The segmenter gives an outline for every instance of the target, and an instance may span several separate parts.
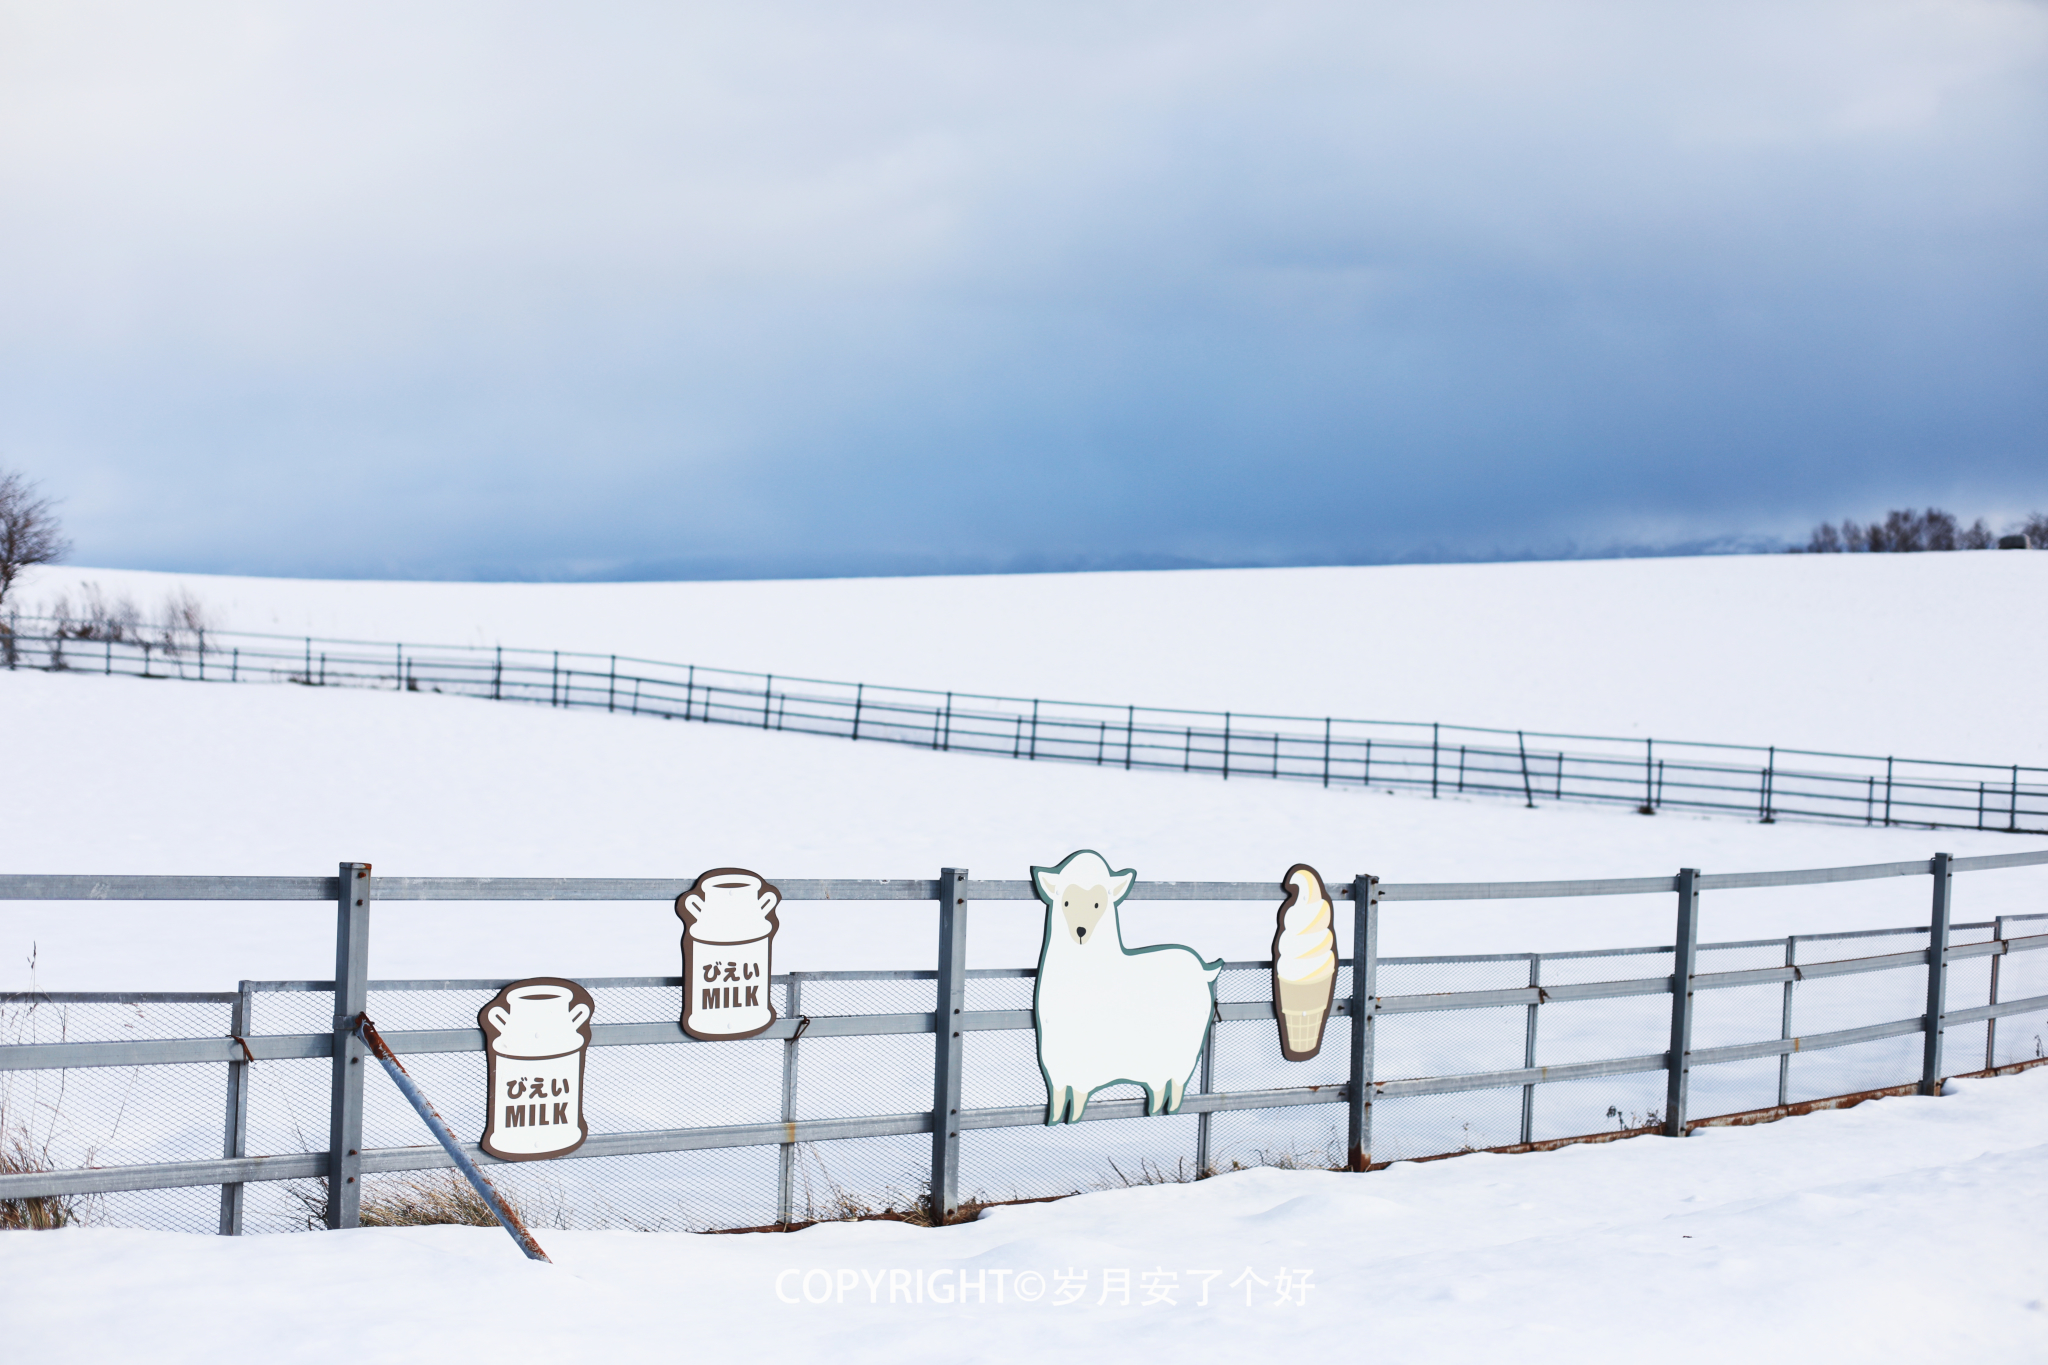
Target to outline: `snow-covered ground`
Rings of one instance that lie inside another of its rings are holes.
[[[2041,1361],[2048,1330],[2039,1211],[2048,1196],[2048,1067],[2005,1079],[1951,1083],[1944,1097],[1890,1099],[1757,1128],[1706,1130],[1684,1141],[1647,1138],[1540,1154],[1399,1165],[1368,1176],[1268,1170],[991,1211],[974,1223],[936,1230],[881,1223],[824,1225],[786,1236],[541,1231],[554,1265],[527,1263],[496,1229],[440,1228],[235,1239],[104,1229],[0,1234],[8,1355],[21,1360],[195,1362],[243,1349],[294,1362],[347,1361],[776,1359],[901,1362],[1138,1358],[1341,1360],[1577,1362],[1620,1355],[1686,1362],[1881,1358],[2001,1365]]]
[[[1667,875],[2005,852],[2041,841],[1973,833],[1742,821],[993,760],[875,744],[427,695],[0,672],[0,723],[12,799],[0,825],[0,871],[118,873],[327,873],[342,859],[368,860],[384,875],[635,875],[680,883],[709,865],[745,865],[779,878],[933,876],[942,865],[1021,880],[1030,865],[1092,846],[1147,879],[1273,879],[1306,860],[1335,879],[1368,870],[1394,882]],[[1629,562],[833,583],[561,585],[344,584],[174,578],[71,569],[31,584],[32,597],[94,580],[147,605],[181,580],[225,625],[387,638],[577,645],[840,677],[1238,708],[1346,711],[1928,753],[2020,758],[2048,752],[2048,726],[2024,689],[2046,661],[2037,632],[1998,633],[2030,618],[2047,583],[2028,554]],[[964,1236],[1015,1227],[1046,1270],[1158,1253],[1101,1233],[1136,1236],[1143,1201],[1214,1201],[1225,1248],[1267,1228],[1375,1226],[1399,1243],[1338,1254],[1345,1333],[1382,1283],[1456,1314],[1465,1282],[1453,1266],[1501,1267],[1510,1253],[1411,1229],[1385,1192],[1424,1179],[1473,1223],[1519,1230],[1539,1258],[1584,1241],[1591,1261],[1503,1280],[1502,1302],[1578,1304],[1575,1278],[1666,1266],[1669,1252],[1615,1198],[1497,1196],[1475,1174],[1520,1167],[1460,1162],[1395,1174],[1388,1184],[1275,1173],[1002,1214]],[[225,990],[241,979],[324,979],[332,967],[332,918],[323,905],[0,903],[0,989]],[[374,914],[374,977],[662,976],[676,971],[678,925],[666,904],[384,905]],[[1669,895],[1523,903],[1390,903],[1383,954],[1576,950],[1670,941]],[[332,1272],[381,1293],[387,1260],[494,1302],[525,1284],[571,1284],[574,1257],[654,1266],[653,1243],[562,1233],[562,1271],[497,1266],[484,1233],[288,1239],[262,1272],[361,1244],[371,1260]],[[1709,941],[1925,923],[1925,878],[1708,895],[1703,936]],[[785,906],[778,969],[930,968],[932,909],[875,903]],[[1208,954],[1254,960],[1267,954],[1272,906],[1129,903],[1129,942],[1189,942]],[[235,1249],[104,1231],[49,1240],[117,1268],[131,1254],[142,1284],[235,1274]],[[1653,998],[1605,1033],[1591,1004],[1546,1012],[1540,1062],[1635,1054],[1661,1048]],[[1385,1132],[1512,1141],[1514,1095],[1390,1103]],[[1602,1105],[1654,1106],[1662,1076],[1538,1088],[1537,1136],[1603,1127]],[[1795,1059],[1794,1098],[1911,1076],[1913,1038]],[[1520,1064],[1520,1024],[1462,1016],[1404,1075]],[[1858,979],[1802,1031],[1893,1019],[1917,1012],[1917,973]],[[1028,903],[977,908],[970,964],[1017,967],[1035,961],[1041,923]],[[1975,873],[1958,880],[1960,921],[2048,910],[2048,872]],[[1775,1062],[1744,1063],[1696,1076],[1697,1113],[1767,1104]],[[1238,1117],[1230,1151],[1250,1152],[1267,1139],[1319,1151],[1334,1111]],[[218,1086],[161,1096],[192,1156],[217,1152]],[[1776,1036],[1776,987],[1742,1018],[1702,1016],[1701,1045]],[[905,1229],[826,1229],[768,1247],[921,1244]],[[1707,1276],[1797,1310],[1769,1258]],[[1626,1145],[1598,1161],[1679,1163],[1735,1138]],[[1117,643],[1081,667],[1046,642],[1089,619]],[[1023,1178],[1018,1145],[974,1152],[973,1187]],[[1603,1321],[1591,1350],[1663,1341],[1644,1269],[1644,1322],[1615,1337]],[[1869,641],[1925,638],[1927,618],[1947,622],[1939,638],[1997,645],[1948,657]],[[2000,1055],[2031,1055],[2048,1018],[2027,1015],[2000,1027]],[[765,1148],[734,1160],[750,1201],[773,1195]],[[1135,1120],[1170,1165],[1192,1120]],[[676,1261],[661,1271],[723,1295],[722,1270]],[[2048,990],[2030,983],[2048,963],[2010,963],[2006,999]],[[1876,1068],[1870,1080],[1830,1084],[1823,1077],[1852,1051]],[[1951,1036],[1952,1071],[1976,1066],[1983,1035]],[[373,1142],[417,1142],[410,1113],[394,1111]],[[916,1153],[852,1174],[899,1186]],[[1066,1135],[1063,1161],[1125,1124]],[[125,1095],[123,1143],[153,1136]],[[1669,621],[1705,622],[1674,655]],[[943,1337],[936,1317],[904,1318],[903,1331]],[[1869,1269],[1876,1250],[1852,1242],[1842,1264]],[[1977,1004],[1983,983],[1959,970],[1953,989]],[[197,1226],[208,1190],[170,1222]],[[831,1144],[836,1178],[858,1144]]]
[[[2039,724],[2038,680],[2048,669],[2048,637],[2031,627],[2048,592],[2048,554],[1984,552],[1910,555],[1746,556],[1571,562],[763,582],[496,584],[266,580],[65,567],[34,571],[20,593],[30,609],[92,582],[151,611],[176,587],[189,587],[221,628],[390,640],[578,649],[811,677],[1110,703],[1422,721],[1795,747],[2006,764],[2048,762],[2048,728]],[[1100,648],[1067,647],[1076,628],[1100,632]]]
[[[772,877],[931,877],[944,865],[1005,879],[1088,846],[1151,879],[1277,880],[1296,860],[1338,879],[1369,871],[1393,881],[1530,879],[1822,866],[2006,851],[2039,843],[2000,834],[1773,823],[1458,799],[1012,761],[762,731],[390,692],[200,684],[20,671],[0,674],[0,707],[9,719],[9,781],[27,795],[0,825],[0,868],[20,872],[329,874],[340,860],[367,860],[385,875],[693,876],[707,866],[750,866]],[[332,970],[332,918],[324,906],[0,903],[0,990],[25,988],[32,945],[44,989],[231,989],[236,980],[321,978]],[[678,925],[665,903],[626,905],[389,905],[376,912],[371,969],[379,977],[672,974]],[[1389,905],[1381,938],[1384,954],[1543,951],[1666,943],[1672,934],[1670,896]],[[1709,941],[1925,923],[1926,880],[1709,894],[1704,935]],[[930,907],[869,902],[786,907],[776,960],[785,969],[930,968],[935,950]],[[1265,957],[1273,929],[1271,907],[1131,902],[1124,910],[1129,942],[1183,941],[1235,960]],[[1041,914],[1022,903],[989,903],[974,917],[971,965],[1020,966],[1036,961]],[[2048,911],[2048,874],[2028,868],[1959,878],[1957,919]]]

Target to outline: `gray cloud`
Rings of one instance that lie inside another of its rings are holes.
[[[340,574],[728,573],[1364,559],[1666,543],[1801,531],[1812,519],[1937,498],[1996,516],[2048,501],[2043,461],[2048,13],[2027,3],[1787,3],[1668,8],[1483,2],[1426,5],[1051,5],[1015,13],[937,5],[712,7],[465,5],[11,7],[0,47],[0,453],[63,495],[81,560],[110,564]]]

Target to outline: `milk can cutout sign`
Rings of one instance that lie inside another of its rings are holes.
[[[1282,884],[1286,896],[1276,915],[1276,929],[1273,945],[1272,992],[1283,1057],[1289,1062],[1306,1062],[1319,1054],[1334,993],[1338,964],[1333,926],[1332,903],[1320,874],[1306,863],[1291,866]]]
[[[584,1074],[594,1002],[587,989],[572,980],[542,977],[509,983],[479,1011],[478,1022],[485,1034],[489,1093],[486,1129],[479,1144],[491,1155],[505,1161],[527,1161],[565,1156],[581,1147],[589,1133],[582,1102]]]
[[[1045,932],[1034,993],[1034,1017],[1041,1070],[1048,1092],[1047,1125],[1080,1121],[1092,1094],[1120,1081],[1137,1084],[1145,1091],[1147,1115],[1178,1112],[1206,1042],[1222,961],[1208,961],[1185,945],[1160,944],[1131,949],[1123,945],[1118,908],[1136,880],[1133,870],[1113,871],[1097,852],[1081,849],[1053,867],[1031,867],[1034,890],[1046,908]]]
[[[738,867],[707,870],[676,902],[676,913],[686,924],[682,944],[684,995],[681,1028],[692,1037],[708,1041],[744,1039],[761,1033],[777,1020],[770,993],[773,939],[780,926],[776,913],[782,893],[758,874]]]

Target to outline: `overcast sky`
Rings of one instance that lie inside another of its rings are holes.
[[[1472,557],[1804,533],[1813,521],[1932,501],[1994,523],[2048,504],[2048,11],[2039,0],[1777,0],[1686,5],[1515,0],[946,4],[135,3],[0,0],[0,458],[59,496],[80,564],[259,573],[439,577],[678,576]]]

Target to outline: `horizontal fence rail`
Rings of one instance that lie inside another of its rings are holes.
[[[1985,1034],[1984,1069],[1996,1066],[1997,1021],[2048,1011],[2048,912],[1952,923],[1949,887],[1957,874],[2048,865],[2048,851],[1774,872],[1511,883],[1398,884],[1361,876],[1330,891],[1352,907],[1354,954],[1339,965],[1351,988],[1337,990],[1328,1028],[1349,1035],[1348,1071],[1299,1072],[1254,1062],[1245,1048],[1275,1049],[1268,961],[1227,962],[1198,1088],[1179,1111],[1194,1123],[1195,1175],[1222,1170],[1214,1124],[1242,1119],[1264,1130],[1341,1104],[1348,1129],[1341,1165],[1360,1170],[1459,1147],[1400,1152],[1374,1138],[1376,1113],[1451,1097],[1507,1096],[1521,1114],[1503,1133],[1531,1145],[1538,1092],[1662,1073],[1664,1106],[1614,1118],[1624,1131],[1635,1118],[1677,1137],[1702,1124],[1690,1087],[1748,1064],[1776,1065],[1776,1105],[1787,1106],[1792,1062],[1911,1037],[1923,1044],[1914,1084],[1932,1094],[1948,1074],[1942,1041],[1973,1026]],[[228,1076],[227,1126],[219,1159],[83,1164],[0,1174],[0,1211],[29,1201],[220,1186],[220,1231],[240,1232],[249,1188],[323,1181],[328,1225],[354,1226],[353,1204],[332,1197],[339,1182],[450,1168],[454,1160],[436,1144],[379,1145],[363,1141],[364,1067],[347,1064],[353,1019],[340,1002],[443,1002],[438,1017],[469,1010],[508,983],[494,979],[377,980],[367,977],[368,909],[379,901],[670,901],[695,879],[377,878],[365,864],[344,864],[336,877],[0,876],[0,900],[321,900],[336,906],[338,980],[244,981],[235,992],[26,992],[0,995],[0,1019],[89,1007],[231,1009],[232,1027],[216,1036],[86,1038],[18,1036],[0,1045],[0,1086],[46,1073],[83,1078],[110,1069],[224,1067]],[[794,972],[772,977],[781,1017],[747,1044],[693,1040],[676,1025],[681,977],[589,978],[582,983],[601,1001],[654,1000],[660,1017],[607,1019],[605,1004],[590,1029],[594,1057],[736,1057],[741,1046],[776,1052],[781,1118],[595,1131],[567,1164],[677,1154],[779,1152],[774,1225],[798,1223],[798,1151],[905,1140],[931,1143],[925,1212],[940,1223],[959,1211],[965,1133],[984,1141],[1044,1130],[1045,1104],[973,1102],[852,1114],[803,1114],[798,1059],[821,1048],[888,1048],[929,1036],[936,1095],[966,1096],[978,1076],[974,1038],[1019,1039],[1032,1030],[1031,968],[967,969],[955,950],[935,970]],[[1674,894],[1680,906],[1675,943],[1546,953],[1380,956],[1377,925],[1385,902],[1577,897],[1618,894]],[[1758,940],[1697,941],[1701,892],[1927,876],[1935,889],[1930,923]],[[265,1066],[331,1066],[330,1131],[341,1135],[326,1151],[249,1152],[249,1111]],[[952,868],[933,879],[779,879],[785,901],[936,901],[950,942],[964,945],[968,903],[1036,900],[1026,880],[974,880]],[[1539,1020],[1648,997],[1668,998],[1672,1045],[1624,1055],[1541,1059]],[[1417,1072],[1400,1049],[1402,1028],[1458,1032],[1457,1020],[1517,1020],[1519,1062]],[[1927,1009],[1850,1022],[1826,1016],[1827,993],[1858,981],[1905,980]],[[413,1027],[388,1015],[380,1031],[398,1055],[478,1059],[486,1042],[478,1027]],[[1281,888],[1273,882],[1138,882],[1130,900],[1277,903]],[[1769,1036],[1702,1039],[1720,998],[1781,1001]],[[1168,1133],[1139,1100],[1108,1093],[1088,1106],[1082,1131]],[[923,1008],[829,1008],[850,990],[923,994]],[[260,1031],[253,1022],[277,1011],[309,1021],[330,1001],[334,1026]],[[1459,972],[1520,982],[1431,990],[1400,988],[1399,982],[1446,981]],[[1980,969],[1989,973],[1984,1004],[1949,995],[1951,982]],[[1819,1024],[1795,1028],[1794,993],[1814,991]],[[2000,985],[2008,960],[2025,967],[2019,989]],[[944,1026],[932,1000],[960,999]],[[834,1055],[837,1066],[864,1069],[859,1053]],[[1015,1004],[991,1008],[988,993],[1005,991]],[[1077,1141],[1055,1129],[1044,1142]]]
[[[1439,723],[1201,711],[941,691],[748,672],[618,655],[495,647],[386,643],[191,629],[142,632],[108,624],[15,614],[0,623],[0,660],[5,666],[216,682],[272,682],[424,691],[791,732],[1012,758],[1429,793],[1612,805],[1648,813],[1669,809],[1780,819],[2048,833],[2048,768],[1684,741],[1514,730]]]

